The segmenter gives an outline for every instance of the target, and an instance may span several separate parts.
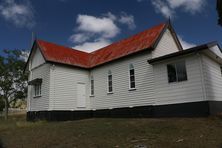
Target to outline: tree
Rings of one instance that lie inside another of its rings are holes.
[[[222,0],[217,0],[217,10],[219,19],[218,20],[218,24],[222,26]]]
[[[23,69],[25,65],[25,62],[23,58],[22,57],[22,53],[24,53],[20,50],[3,50],[3,55],[0,55],[0,99],[1,97],[4,101],[5,109],[5,118],[7,121],[8,117],[8,110],[9,104],[13,101],[17,99],[23,99],[26,97],[27,85],[27,74],[23,74]]]
[[[2,112],[4,107],[4,102],[2,97],[0,97],[0,112]]]

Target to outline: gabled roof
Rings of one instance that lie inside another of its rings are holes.
[[[53,62],[70,65],[76,66],[84,68],[88,68],[90,67],[88,59],[89,61],[90,57],[90,54],[77,50],[75,50],[71,48],[62,46],[52,43],[41,40],[36,40],[36,44],[37,44],[45,60],[49,62]]]
[[[155,48],[166,28],[170,27],[169,28],[173,34],[174,39],[177,43],[179,49],[181,49],[181,46],[175,33],[169,22],[168,23],[164,23],[160,24],[142,32],[130,37],[114,43],[105,47],[90,53],[88,53],[70,48],[62,46],[52,43],[41,40],[36,40],[33,46],[33,49],[35,44],[40,50],[45,60],[49,62],[52,62],[64,64],[75,66],[83,68],[92,68],[99,65],[118,59],[132,54],[141,51],[149,49],[151,50]],[[32,52],[32,50],[30,55],[31,57]]]
[[[216,45],[218,46],[221,51],[219,44],[215,41],[213,42],[212,42],[204,44],[194,47],[184,50],[176,52],[169,54],[163,56],[148,60],[148,63],[152,64],[158,62],[172,58],[174,58],[180,56],[186,55],[197,52],[204,50],[206,50]]]

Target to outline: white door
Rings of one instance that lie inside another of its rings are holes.
[[[84,83],[77,83],[77,107],[86,107],[86,87]]]

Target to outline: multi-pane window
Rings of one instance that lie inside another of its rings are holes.
[[[133,64],[130,64],[129,69],[129,85],[130,89],[134,89],[135,87],[135,72]]]
[[[41,96],[41,83],[39,84],[35,84],[34,87],[34,96]]]
[[[94,80],[93,76],[91,76],[90,81],[91,90],[90,91],[91,96],[95,95],[94,94]]]
[[[186,70],[185,61],[180,61],[180,62],[169,64],[167,64],[168,80],[169,83],[174,82],[178,82],[187,80],[187,74]]]
[[[108,74],[108,93],[109,93],[113,92],[112,81],[112,73],[109,69]]]

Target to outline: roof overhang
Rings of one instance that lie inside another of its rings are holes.
[[[28,85],[32,85],[41,84],[42,82],[42,78],[38,78],[34,79],[28,82]]]
[[[173,58],[187,55],[194,53],[197,53],[201,51],[206,50],[216,45],[218,45],[219,48],[219,46],[217,42],[211,42],[209,43],[198,46],[188,49],[180,51],[166,55],[152,59],[149,59],[148,62],[150,64],[154,64],[158,62],[159,62]]]

